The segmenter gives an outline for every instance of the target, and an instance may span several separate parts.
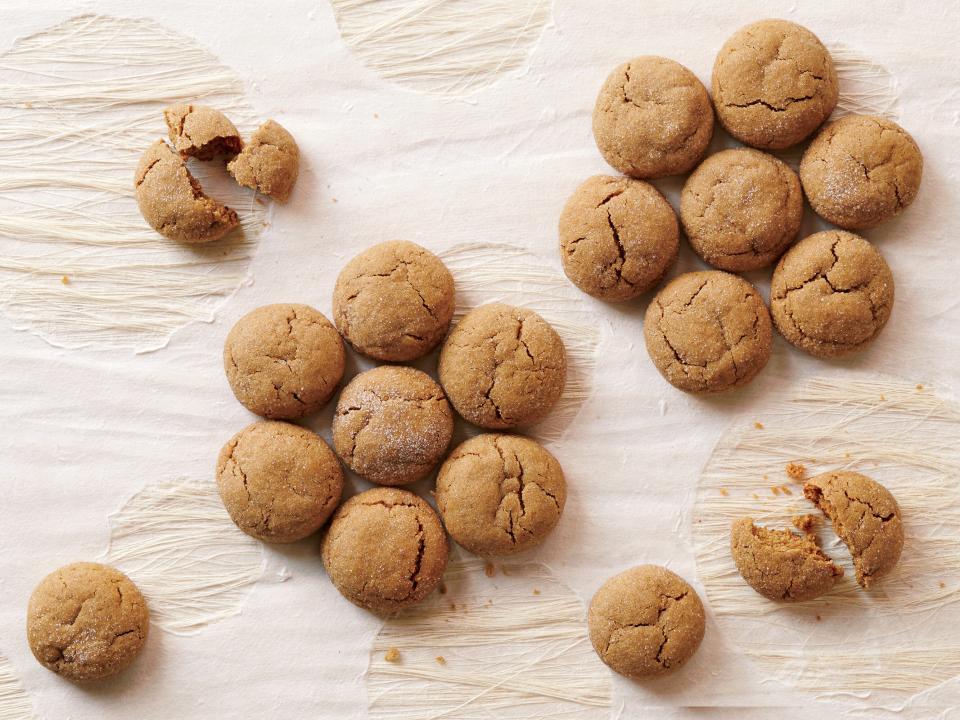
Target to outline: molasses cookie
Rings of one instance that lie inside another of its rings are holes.
[[[458,446],[444,463],[438,475],[435,495],[439,511],[447,530],[456,542],[471,552],[485,556],[503,555],[521,551],[540,544],[555,527],[563,511],[566,497],[566,485],[560,464],[547,450],[533,440],[517,435],[483,434],[470,439]]]
[[[475,309],[467,314],[452,331],[444,344],[439,360],[439,376],[441,384],[454,408],[467,421],[486,429],[504,429],[533,423],[543,418],[555,404],[562,393],[566,377],[566,361],[564,345],[556,331],[539,315],[531,310],[500,304],[490,304]]]
[[[804,190],[812,208],[827,221],[847,229],[869,228],[891,219],[909,206],[916,197],[921,181],[923,161],[919,148],[911,136],[896,123],[881,117],[852,115],[830,123],[817,135],[804,154],[800,167],[800,175]]]
[[[243,143],[235,126],[222,112],[206,106],[189,104],[177,104],[164,109],[163,113],[171,143],[182,158],[194,157],[200,160],[210,160],[219,155],[235,155],[242,150]]]
[[[278,123],[269,119],[257,129],[243,149],[227,166],[228,171],[240,185],[248,187],[277,201],[283,203],[287,201],[298,176],[299,170],[299,149],[292,135]]]
[[[253,413],[272,419],[287,419],[303,417],[323,407],[332,395],[343,375],[345,358],[342,340],[333,325],[320,313],[309,306],[297,304],[272,304],[255,309],[237,321],[227,337],[224,349],[224,367],[230,386],[238,400]]]
[[[767,363],[771,349],[771,326],[769,313],[761,297],[752,285],[737,276],[718,271],[703,271],[683,274],[668,283],[655,297],[649,306],[644,320],[644,334],[648,352],[654,364],[667,381],[679,389],[694,393],[713,393],[732,389],[749,383]]]
[[[681,193],[680,217],[691,246],[704,261],[720,269],[737,272],[758,269],[774,263],[794,239],[800,227],[803,211],[803,195],[799,178],[785,163],[771,155],[747,147],[722,151],[709,156],[689,177]]]
[[[394,488],[375,488],[350,498],[336,512],[322,542],[322,559],[330,579],[342,595],[355,604],[378,614],[390,614],[421,601],[439,585],[448,560],[448,545],[446,535],[437,515],[427,503],[412,493]]]
[[[829,117],[838,100],[838,79],[830,53],[813,33],[801,26],[784,20],[769,19],[753,23],[739,30],[725,42],[716,59],[712,76],[713,99],[720,121],[731,135],[748,145],[766,149],[783,149],[804,140]]]
[[[216,478],[221,498],[231,518],[246,533],[265,542],[287,543],[299,540],[318,530],[329,517],[339,502],[343,486],[343,474],[336,456],[319,436],[305,428],[285,422],[261,421],[250,425],[235,435],[221,450],[217,465]]]
[[[591,601],[588,613],[588,626],[591,642],[600,659],[618,673],[636,679],[663,674],[684,664],[698,649],[705,632],[704,608],[695,590],[684,580],[665,568],[653,565],[642,565],[625,571],[608,580],[597,592]]]
[[[441,459],[449,444],[453,430],[453,413],[440,386],[425,373],[409,367],[381,366],[356,375],[342,392],[338,401],[332,429],[334,448],[348,467],[363,478],[382,485],[401,485],[413,482],[427,475]]]
[[[713,110],[706,89],[693,73],[677,62],[657,56],[641,56],[619,66],[608,77],[600,91],[593,115],[593,130],[596,143],[605,160],[618,171],[637,178],[654,178],[685,173],[697,164],[705,154],[713,133]]]
[[[561,256],[566,276],[581,290],[602,300],[618,302],[631,299],[651,289],[661,281],[676,260],[679,242],[678,223],[673,209],[661,193],[648,183],[623,177],[596,175],[581,184],[567,202],[559,221]]]
[[[845,231],[832,230],[814,234],[800,241],[783,256],[774,271],[771,286],[771,309],[774,323],[785,339],[795,346],[817,357],[834,357],[860,351],[870,344],[884,327],[890,315],[894,299],[894,282],[890,269],[876,248],[861,237]]]
[[[149,613],[143,597],[132,581],[118,570],[101,564],[82,562],[64,566],[45,577],[30,596],[27,614],[27,637],[30,648],[37,660],[45,667],[71,681],[97,680],[117,674],[129,666],[142,650],[147,638],[149,627]]]
[[[333,316],[335,324],[344,337],[358,352],[380,360],[394,362],[408,361],[426,355],[442,340],[447,331],[454,312],[454,281],[449,271],[439,258],[419,245],[404,240],[379,243],[357,255],[343,269],[337,279],[333,297]]]

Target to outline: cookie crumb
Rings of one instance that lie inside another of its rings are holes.
[[[771,486],[771,491],[774,496],[778,496],[779,495],[781,491],[779,486]]]
[[[441,583],[439,587],[439,592],[441,595],[446,594],[447,590],[445,583]]]
[[[939,583],[939,587],[941,588],[945,588],[945,583],[944,581],[940,581]]]
[[[539,589],[535,588],[533,590],[533,595],[537,596],[541,594],[541,592]],[[941,587],[943,587],[943,583],[941,583]]]
[[[790,489],[787,485],[781,485],[780,488],[782,492],[786,495],[792,495],[792,491]]]
[[[759,499],[759,497],[756,493],[752,493],[753,500],[754,499]]]
[[[817,516],[810,514],[796,515],[792,519],[793,525],[799,530],[808,534],[812,533],[818,522]]]
[[[375,112],[374,114],[373,112],[373,116],[375,119],[379,119],[379,114]]]
[[[924,390],[924,385],[922,384],[918,384],[915,386],[917,391],[922,391]]]
[[[725,497],[729,495],[728,489],[724,488],[720,488],[719,492],[720,494],[721,495]]]
[[[786,465],[785,470],[788,477],[795,482],[800,482],[805,479],[807,470],[805,466],[799,463],[790,462]]]
[[[822,619],[821,615],[819,614],[816,615],[816,620],[819,621],[823,620]]]
[[[484,572],[487,577],[494,577],[496,573],[496,569],[492,562],[487,562],[484,568]]]
[[[61,278],[61,282],[63,285],[67,285],[70,283],[70,279],[67,275],[63,275]]]
[[[450,610],[453,611],[451,612],[456,611],[457,607],[455,603],[451,602],[450,605]]]
[[[755,421],[753,424],[754,428],[760,430],[764,429],[764,424],[758,421]]]
[[[334,197],[331,199],[333,203],[337,203],[338,201],[338,199]]]
[[[886,399],[885,395],[881,394],[879,398],[881,402],[885,402],[886,400]]]
[[[386,652],[384,656],[384,660],[388,662],[395,663],[399,663],[401,656],[399,649],[395,647],[390,647]]]
[[[444,656],[440,655],[436,656],[435,661],[440,665],[446,665],[446,660]]]

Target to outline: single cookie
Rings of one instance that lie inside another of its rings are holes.
[[[355,256],[339,274],[333,294],[333,316],[335,324],[346,340],[359,352],[379,360],[392,362],[409,361],[429,353],[443,338],[447,331],[454,312],[454,281],[449,271],[440,259],[419,245],[404,241],[392,241],[378,244]]]
[[[135,195],[142,216],[152,228],[167,238],[190,244],[206,243],[220,239],[239,224],[236,212],[204,194],[199,183],[189,172],[183,159],[161,139],[150,146],[141,158],[135,174]]]
[[[801,601],[816,598],[832,588],[837,578],[843,575],[843,569],[835,564],[821,551],[812,535],[799,535],[787,530],[780,530],[755,526],[751,518],[744,518],[733,523],[731,533],[731,552],[739,573],[752,588],[765,597],[780,601]]]
[[[210,160],[219,155],[235,155],[242,150],[243,144],[239,134],[233,123],[222,112],[206,106],[187,104],[177,104],[164,109],[163,113],[171,143],[182,158],[194,157],[200,160]]]
[[[287,201],[297,179],[299,171],[299,149],[292,135],[279,124],[269,119],[254,132],[248,144],[244,146],[242,152],[227,164],[227,170],[239,184],[266,195],[279,202],[283,203]]]
[[[71,681],[97,680],[117,674],[129,666],[142,650],[147,638],[149,627],[149,613],[145,600],[136,586],[128,577],[116,569],[96,563],[81,562],[64,566],[45,577],[34,590],[29,601],[27,615],[27,637],[30,648],[36,658],[44,667]]]
[[[620,172],[638,178],[655,178],[686,173],[702,159],[711,140],[714,123],[713,109],[706,89],[692,72],[677,62],[657,56],[641,56],[619,66],[607,78],[599,93],[593,116],[593,132],[597,146],[606,161]]]
[[[345,464],[361,477],[383,485],[404,485],[423,478],[437,465],[449,445],[453,430],[453,413],[441,387],[425,373],[409,367],[381,366],[356,375],[341,393],[334,416],[332,430],[334,447]]]
[[[354,604],[379,614],[390,614],[421,601],[439,585],[448,560],[448,542],[440,521],[433,509],[424,500],[409,492],[394,488],[375,488],[350,498],[337,510],[322,542],[322,559],[329,577],[340,593]]]
[[[749,145],[766,149],[787,148],[805,139],[828,118],[838,101],[838,79],[830,53],[813,33],[801,26],[784,20],[768,19],[743,27],[726,41],[715,60],[712,77],[713,100],[721,123],[732,136]]]
[[[676,216],[670,204],[658,190],[646,182],[620,177],[598,175],[590,178],[578,187],[567,202],[559,221],[561,257],[566,275],[579,289],[599,299],[617,302],[631,299],[651,289],[660,282],[676,261],[679,243],[679,231]]]
[[[689,177],[681,192],[680,217],[691,246],[704,261],[720,269],[737,272],[758,269],[774,263],[795,238],[800,228],[803,212],[803,195],[799,178],[785,163],[771,155],[747,147],[722,151],[708,157]]]
[[[770,356],[772,335],[769,313],[760,295],[752,285],[737,276],[718,271],[703,271],[683,274],[674,279],[659,292],[648,307],[644,323],[644,333],[647,350],[654,364],[665,379],[680,390],[695,393],[713,393],[732,389],[749,383],[766,364]]]
[[[864,239],[851,233],[831,230],[810,235],[799,242],[783,256],[774,271],[771,283],[771,309],[773,320],[778,330],[789,343],[817,357],[835,357],[863,350],[876,338],[889,319],[894,299],[894,281],[890,269],[876,248]]]
[[[566,359],[564,345],[556,331],[539,315],[531,310],[500,304],[489,304],[475,309],[468,313],[451,332],[442,349],[439,364],[440,382],[457,412],[467,421],[486,429],[504,429],[533,423],[545,416],[561,396],[566,381]]]
[[[540,544],[558,523],[566,501],[566,484],[560,464],[546,449],[533,440],[517,435],[484,434],[472,438],[458,446],[444,463],[438,475],[435,495],[439,512],[447,530],[456,542],[471,552],[485,556],[503,555],[522,551]]]
[[[921,183],[923,160],[920,150],[913,138],[896,123],[881,117],[852,115],[830,123],[817,136],[804,153],[800,166],[800,177],[809,202],[814,211],[829,222],[847,229],[870,228],[897,216],[914,201]]]
[[[806,482],[803,489],[805,497],[812,502],[832,521],[835,532],[848,547],[852,556],[857,582],[868,589],[877,579],[891,570],[899,560],[904,542],[904,532],[900,508],[891,493],[883,486],[862,474],[851,471],[834,471],[815,476]]]
[[[265,542],[288,543],[307,537],[323,525],[339,503],[344,482],[343,473],[335,455],[319,436],[303,427],[279,421],[260,421],[250,425],[235,435],[221,450],[217,465],[216,478],[221,498],[231,518],[246,533]]]
[[[333,325],[320,313],[309,306],[298,304],[273,304],[258,308],[239,319],[228,334],[224,348],[224,365],[228,381],[238,401],[253,413],[272,419],[289,419],[302,417],[324,407],[343,376],[345,357],[342,340]]]
[[[588,613],[588,626],[591,642],[600,659],[618,673],[636,679],[661,674],[679,667],[695,653],[701,643],[705,630],[704,608],[695,590],[684,580],[665,568],[653,565],[642,565],[622,572],[605,582],[591,600]]]

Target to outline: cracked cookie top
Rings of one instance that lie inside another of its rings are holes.
[[[688,177],[681,194],[680,217],[691,246],[704,261],[720,269],[737,272],[762,268],[774,263],[794,239],[800,228],[803,212],[803,195],[799,178],[786,164],[772,155],[748,147],[721,151],[710,156]]]
[[[237,321],[226,338],[224,349],[224,365],[227,378],[237,400],[254,413],[272,419],[289,419],[303,417],[323,407],[332,395],[343,375],[345,358],[342,340],[333,325],[317,310],[302,304],[272,304],[255,309]]]
[[[896,216],[913,202],[918,192],[922,175],[923,159],[918,146],[911,136],[896,123],[881,117],[851,115],[829,124],[817,136],[804,153],[800,167],[800,177],[810,205],[821,217],[838,226],[850,229],[873,227]]]
[[[566,359],[564,345],[558,334],[542,317],[532,310],[500,304],[488,304],[472,310],[452,330],[443,347],[439,363],[440,382],[454,408],[467,421],[486,429],[503,429],[535,423],[547,414],[561,396],[566,380]]]
[[[441,260],[421,246],[408,241],[390,241],[373,246],[354,257],[339,274],[333,294],[333,320],[346,340],[359,352],[379,360],[394,362],[411,360],[427,354],[441,341],[447,331],[454,312],[455,298],[453,277]]]
[[[705,632],[705,616],[702,602],[693,588],[683,579],[665,568],[654,565],[642,565],[622,572],[605,582],[591,600],[588,613],[588,628],[593,647],[603,662],[620,674],[637,679],[661,674],[674,669],[686,662],[698,649]]]
[[[703,271],[683,274],[673,280],[658,293],[648,307],[644,322],[644,334],[648,352],[654,364],[667,381],[679,389],[694,393],[712,393],[732,389],[749,383],[766,364],[770,356],[772,332],[769,313],[761,297],[754,287],[740,277],[721,271]]]
[[[114,675],[128,667],[142,650],[147,638],[149,627],[149,612],[143,596],[131,580],[118,570],[101,564],[81,562],[64,566],[45,577],[37,586],[30,597],[27,613],[27,637],[30,648],[37,660],[46,668],[72,681],[96,680]]]
[[[733,523],[731,530],[731,553],[739,573],[748,584],[760,594],[772,600],[785,601],[797,601],[810,600],[823,594],[832,588],[838,577],[843,576],[843,569],[835,564],[819,548],[813,536],[809,534],[799,535],[790,531],[754,526],[752,518],[743,518]]]
[[[163,114],[168,130],[170,141],[174,148],[183,158],[194,157],[200,160],[210,160],[219,155],[235,155],[242,150],[243,144],[236,127],[223,113],[207,106],[187,104],[177,104],[164,109]]]
[[[469,551],[484,556],[504,555],[525,550],[540,544],[558,523],[566,501],[566,484],[560,464],[546,449],[533,440],[517,435],[483,434],[470,439],[458,446],[444,463],[438,475],[435,495],[439,511],[445,526],[453,539]]]
[[[783,256],[774,271],[771,283],[771,311],[775,325],[786,340],[798,348],[818,357],[835,357],[862,350],[880,333],[889,318],[894,298],[894,282],[890,269],[876,248],[861,237],[845,231],[825,231],[808,236],[800,241]]]
[[[190,173],[183,159],[162,140],[157,140],[145,152],[141,158],[135,173],[135,194],[141,214],[152,228],[169,239],[191,244],[212,242],[224,236],[239,224],[236,212],[204,194],[199,183]]]
[[[561,257],[566,275],[581,290],[602,300],[613,301],[629,300],[651,289],[662,280],[676,260],[679,242],[679,229],[675,213],[669,203],[657,189],[645,182],[628,178],[598,175],[588,179],[576,189],[567,202],[559,221]]]
[[[606,161],[618,171],[636,178],[654,178],[685,173],[698,163],[705,153],[712,137],[714,120],[713,110],[706,89],[693,73],[681,64],[663,57],[641,56],[620,65],[608,76],[599,93],[593,115],[593,132],[597,146]]]
[[[298,177],[300,155],[298,146],[292,135],[278,123],[272,120],[267,120],[253,134],[240,153],[228,163],[227,170],[240,185],[251,188],[281,203],[286,203]]]
[[[899,560],[904,542],[904,532],[900,508],[892,494],[883,486],[865,475],[851,471],[832,471],[813,477],[804,484],[803,491],[806,498],[812,502],[832,521],[835,532],[848,547],[852,556],[857,582],[868,589],[874,581],[891,570]]]
[[[221,450],[217,463],[216,478],[221,498],[231,518],[245,533],[266,542],[287,543],[299,540],[318,530],[329,517],[340,500],[344,479],[340,465],[335,455],[319,436],[303,427],[279,421],[260,421],[250,425],[235,435]]]
[[[375,488],[352,497],[337,510],[322,542],[322,559],[329,577],[340,593],[354,604],[379,614],[390,614],[421,601],[439,585],[448,560],[448,542],[438,516],[426,502],[411,492],[394,488]]]
[[[784,20],[770,19],[757,22],[740,29],[726,41],[717,55],[712,74],[712,94],[718,117],[729,133],[746,144],[765,149],[783,149],[802,141],[829,117],[838,100],[838,79],[830,53],[814,34],[802,26]]]
[[[413,482],[426,476],[441,459],[451,440],[453,429],[453,413],[441,387],[425,373],[410,367],[381,366],[357,375],[343,390],[338,401],[332,427],[333,443],[338,455],[350,469],[365,479],[384,485],[401,485]]]

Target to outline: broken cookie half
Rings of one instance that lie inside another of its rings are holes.
[[[237,128],[223,113],[207,106],[188,104],[176,104],[163,109],[163,115],[168,128],[170,142],[182,158],[194,157],[199,160],[210,160],[218,156],[236,156],[243,148],[243,143]]]
[[[240,185],[251,188],[281,203],[286,202],[297,179],[299,168],[299,149],[292,135],[278,123],[272,120],[266,120],[252,135],[250,141],[236,157],[228,163],[227,170]]]

